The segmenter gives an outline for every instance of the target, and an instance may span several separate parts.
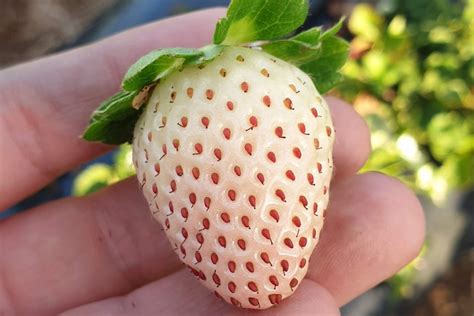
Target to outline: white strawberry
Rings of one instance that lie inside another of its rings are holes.
[[[107,100],[93,113],[91,121],[83,136],[87,140],[115,144],[133,140],[134,162],[142,190],[154,216],[162,225],[174,249],[185,264],[209,289],[229,303],[240,307],[262,309],[275,305],[295,291],[305,276],[311,255],[320,235],[329,198],[329,186],[332,174],[332,151],[334,131],[329,110],[318,90],[323,93],[335,85],[339,77],[338,71],[347,59],[348,44],[335,36],[342,23],[325,32],[314,28],[289,38],[282,38],[303,24],[308,11],[308,2],[304,0],[233,0],[226,17],[218,22],[212,45],[199,49],[176,48],[153,51],[138,60],[128,71],[122,83],[123,90]]]
[[[309,77],[295,66],[257,50],[236,47],[226,49],[220,56],[201,69],[199,66],[189,67],[168,77],[157,86],[135,129],[133,145],[134,161],[144,194],[156,219],[162,224],[172,245],[182,260],[207,287],[230,303],[248,308],[266,308],[289,296],[296,289],[306,273],[310,256],[318,240],[323,223],[323,214],[328,202],[328,192],[332,171],[333,128],[328,107],[320,96]]]

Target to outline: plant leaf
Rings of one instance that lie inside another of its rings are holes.
[[[320,52],[315,60],[300,66],[300,68],[310,76],[314,83],[320,94],[324,94],[338,84],[342,78],[342,77],[339,71],[345,63],[348,57],[349,49],[349,44],[344,40],[336,36],[332,36],[324,39],[321,43]]]
[[[232,0],[228,9],[226,17],[222,19],[217,23],[214,35],[214,44],[238,45],[259,40],[273,40],[287,35],[295,30],[304,23],[308,12],[309,5],[307,0],[288,0],[284,1],[278,0]]]
[[[145,86],[163,77],[182,66],[186,59],[196,59],[203,55],[202,51],[196,49],[178,48],[164,48],[166,49],[156,50],[151,52],[142,57],[130,67],[124,77],[122,84],[122,89],[129,91],[134,91],[139,90]]]
[[[92,114],[91,120],[89,125],[82,136],[85,140],[92,141],[99,141],[108,144],[119,144],[131,141],[134,127],[142,111],[132,107],[133,100],[138,94],[138,92],[127,92],[121,91],[102,103],[98,109]]]
[[[266,43],[261,46],[264,51],[274,56],[298,66],[310,76],[318,90],[322,94],[328,91],[340,81],[341,76],[338,72],[340,68],[344,65],[347,59],[349,46],[345,41],[336,36],[343,23],[343,18],[335,26],[322,33],[320,28],[313,28],[299,34],[289,39],[277,40]]]

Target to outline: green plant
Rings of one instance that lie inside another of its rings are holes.
[[[354,104],[355,108],[366,117],[372,132],[373,154],[363,170],[379,170],[399,178],[420,192],[428,194],[435,203],[442,203],[450,189],[473,186],[474,180],[474,83],[474,0],[453,3],[447,0],[428,1],[417,1],[395,0],[387,4],[382,15],[366,3],[356,6],[347,26],[354,36],[351,45],[351,59],[344,69],[345,80],[336,93]]]

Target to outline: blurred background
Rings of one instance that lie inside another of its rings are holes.
[[[363,170],[377,170],[399,178],[415,190],[423,203],[427,219],[427,238],[420,256],[394,276],[343,308],[342,314],[347,316],[370,315],[474,315],[474,0],[396,0],[368,1],[346,0],[312,0],[310,15],[305,28],[317,25],[331,26],[342,16],[348,17],[341,33],[351,44],[350,60],[343,70],[345,79],[338,88],[330,93],[349,101],[367,121],[372,131],[373,154]],[[89,43],[131,27],[169,16],[206,7],[229,4],[224,0],[0,0],[0,69],[50,53]],[[106,155],[63,176],[38,193],[0,215],[0,220],[40,203],[70,195],[85,195],[133,174],[130,147],[122,146],[113,153]]]

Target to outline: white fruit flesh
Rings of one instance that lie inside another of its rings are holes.
[[[309,259],[322,229],[324,211],[327,207],[329,186],[332,174],[332,150],[334,135],[329,109],[308,76],[296,67],[262,52],[245,48],[227,48],[222,55],[202,68],[189,67],[170,76],[157,85],[136,127],[134,137],[134,161],[143,192],[155,217],[163,226],[172,246],[183,261],[207,287],[230,303],[247,308],[268,308],[292,294],[306,274]]]

